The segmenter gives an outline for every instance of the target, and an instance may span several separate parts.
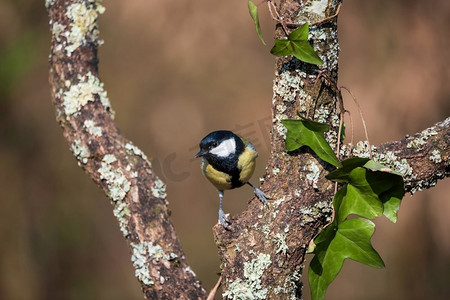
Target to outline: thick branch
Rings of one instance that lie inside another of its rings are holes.
[[[383,156],[390,159],[396,158],[390,162],[390,166],[404,172],[405,177],[405,191],[412,193],[419,190],[427,189],[434,186],[439,179],[450,176],[450,116],[448,118],[421,132],[401,140],[380,145],[376,147],[376,156],[382,160]]]
[[[222,262],[222,272],[225,294],[230,298],[239,299],[251,296],[255,299],[295,299],[301,297],[301,276],[305,251],[308,244],[322,226],[329,222],[332,214],[333,185],[323,177],[330,166],[318,160],[307,149],[287,154],[284,147],[285,129],[280,121],[289,118],[296,118],[296,111],[306,115],[307,111],[314,119],[331,124],[331,130],[327,140],[336,145],[339,120],[337,107],[335,102],[337,89],[327,86],[319,74],[324,74],[329,81],[337,82],[337,66],[338,50],[336,18],[310,30],[310,41],[325,63],[320,67],[304,63],[290,56],[276,59],[276,72],[273,89],[274,93],[272,110],[273,124],[271,135],[271,145],[272,149],[264,177],[263,190],[273,199],[268,207],[263,207],[256,198],[251,201],[249,207],[240,215],[232,219],[231,231],[226,231],[219,226],[214,227],[216,240]],[[306,1],[281,0],[278,9],[286,22],[301,24],[305,22],[314,23],[335,14],[340,1],[325,1],[325,6],[312,4]],[[276,36],[282,38],[284,33],[279,25]]]
[[[334,147],[337,143],[337,129],[340,122],[336,103],[337,61],[338,56],[337,29],[335,18],[324,24],[319,21],[333,15],[341,1],[328,1],[327,7],[322,11],[317,11],[319,6],[313,6],[310,1],[280,0],[279,11],[288,23],[319,22],[320,26],[311,29],[310,40],[325,62],[321,68],[303,63],[292,57],[277,58],[273,102],[272,152],[267,166],[262,189],[274,199],[268,207],[263,207],[256,198],[252,199],[247,209],[241,214],[232,219],[231,231],[226,231],[220,226],[214,227],[216,240],[222,262],[222,272],[225,295],[229,298],[251,296],[255,299],[288,299],[301,298],[301,276],[305,251],[309,243],[321,228],[331,220],[333,188],[332,184],[324,178],[330,167],[313,156],[305,149],[287,154],[284,147],[285,129],[279,121],[288,118],[296,118],[297,111],[305,115],[308,113],[313,119],[330,124],[332,129],[325,135],[329,143]],[[433,186],[437,179],[449,175],[449,118],[447,120],[419,134],[404,140],[374,147],[374,159],[389,166],[405,175],[406,190],[412,192],[418,189]],[[341,153],[347,155],[368,156],[367,143],[359,143],[356,147],[344,146]],[[282,30],[278,30],[276,36],[283,36]],[[321,75],[327,80],[320,80]]]
[[[98,77],[97,62],[97,46],[102,43],[98,38],[97,15],[105,10],[96,0],[46,1],[52,35],[50,62],[50,81],[53,103],[56,108],[58,121],[79,165],[105,192],[111,201],[122,232],[129,244],[133,263],[144,293],[147,299],[195,299],[206,298],[206,294],[187,263],[169,216],[164,183],[156,177],[150,163],[142,152],[121,134],[113,120],[114,115],[102,84]]]

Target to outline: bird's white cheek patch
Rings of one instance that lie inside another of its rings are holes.
[[[222,157],[226,157],[236,152],[236,143],[234,138],[230,138],[220,143],[217,147],[214,148],[209,152],[217,156]]]

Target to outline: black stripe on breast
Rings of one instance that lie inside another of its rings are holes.
[[[224,158],[220,157],[210,154],[204,155],[210,165],[215,169],[230,175],[231,179],[232,188],[236,188],[241,186],[244,184],[239,180],[240,176],[240,171],[237,166],[238,162],[239,155],[244,151],[245,146],[241,139],[237,136],[235,137],[236,145],[236,152],[229,156]]]

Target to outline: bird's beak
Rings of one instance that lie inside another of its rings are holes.
[[[195,158],[201,157],[202,156],[206,154],[206,151],[205,151],[201,149],[195,156]]]

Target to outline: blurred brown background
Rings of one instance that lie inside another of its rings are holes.
[[[107,12],[101,17],[101,36],[106,42],[100,49],[100,74],[116,113],[116,120],[123,132],[150,157],[167,186],[173,219],[190,263],[207,288],[211,288],[217,279],[219,263],[211,228],[217,221],[218,198],[215,189],[200,175],[199,160],[192,160],[198,141],[208,132],[217,129],[236,129],[255,143],[260,153],[259,164],[253,182],[263,173],[268,154],[268,135],[274,62],[269,46],[262,46],[257,37],[244,0],[220,1],[137,1],[106,1]],[[0,0],[0,299],[142,299],[127,247],[118,228],[109,202],[77,165],[57,125],[49,94],[47,61],[50,35],[43,1],[27,0]],[[346,0],[339,19],[341,52],[340,67],[340,84],[349,87],[358,98],[364,110],[372,142],[376,144],[398,139],[421,130],[448,116],[450,112],[449,55],[450,2],[446,0],[419,1],[415,0],[388,1]],[[450,189],[448,180],[440,182],[436,188],[405,197],[397,224],[391,224],[383,219],[378,220],[374,243],[386,263],[387,269],[377,270],[349,261],[345,263],[342,273],[329,289],[328,299],[444,299],[450,297]],[[224,210],[233,214],[241,212],[252,195],[250,188],[226,192]],[[274,24],[263,5],[261,21],[266,40],[270,42]],[[361,122],[355,121],[357,138],[362,138]],[[305,300],[310,297],[305,289]]]

